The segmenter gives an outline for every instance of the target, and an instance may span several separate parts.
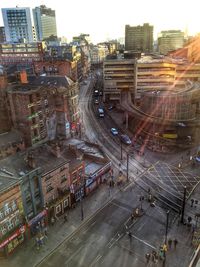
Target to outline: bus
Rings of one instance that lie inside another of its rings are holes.
[[[104,117],[104,111],[101,107],[100,109],[99,107],[98,112],[99,117]]]

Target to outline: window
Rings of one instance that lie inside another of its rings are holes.
[[[7,228],[5,226],[1,226],[0,229],[0,231],[1,235],[5,235],[7,232]]]
[[[47,193],[53,190],[53,188],[50,183],[47,187],[46,191]]]
[[[11,230],[14,226],[13,222],[14,221],[10,220],[7,222],[7,226],[8,230]]]
[[[64,200],[63,204],[64,208],[68,207],[69,202],[67,198],[66,200]]]
[[[61,204],[59,204],[56,208],[56,214],[60,213],[61,211]]]
[[[7,202],[4,206],[4,210],[5,216],[9,214],[11,212],[11,208],[9,206]]]
[[[62,175],[61,178],[61,183],[65,182],[67,180],[66,175]]]
[[[2,210],[0,210],[0,220],[4,218],[4,212],[3,214]]]
[[[17,208],[16,201],[13,200],[12,205],[11,203],[12,209],[14,212]]]

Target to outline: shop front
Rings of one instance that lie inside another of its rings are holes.
[[[42,211],[29,221],[28,224],[29,229],[31,236],[38,234],[38,232],[42,232],[46,229],[48,222],[48,211],[49,210],[45,209]]]
[[[104,181],[104,177],[107,172],[111,169],[111,162],[108,163],[104,166],[101,168],[96,172],[92,174],[86,179],[85,190],[86,196],[91,192],[95,190],[99,185],[101,183]]]
[[[14,251],[18,246],[24,242],[25,238],[25,234],[26,226],[24,225],[22,226],[21,226],[13,233],[3,241],[0,244],[0,256],[3,257],[8,257],[8,255]]]

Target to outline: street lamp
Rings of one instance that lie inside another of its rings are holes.
[[[185,208],[186,194],[187,188],[185,185],[184,188],[183,199],[182,206],[181,219],[181,223],[184,223],[184,214]]]
[[[121,149],[121,161],[122,159],[122,140],[120,140],[120,143],[121,147],[120,145]]]
[[[167,237],[168,231],[169,217],[169,209],[166,214],[167,214],[166,220],[166,224],[165,235],[165,244],[167,244]]]

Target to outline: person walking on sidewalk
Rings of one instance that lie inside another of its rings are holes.
[[[178,245],[178,241],[175,237],[174,242],[174,247],[176,250],[177,243]]]
[[[67,216],[67,214],[65,214],[64,217],[64,223],[68,221]]]
[[[150,258],[150,254],[148,252],[145,256],[146,258],[146,262],[149,263]]]
[[[172,241],[171,237],[170,239],[169,237],[168,244],[169,249],[171,249]]]

